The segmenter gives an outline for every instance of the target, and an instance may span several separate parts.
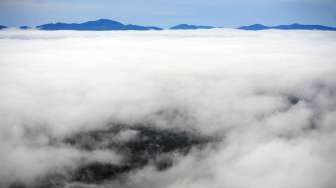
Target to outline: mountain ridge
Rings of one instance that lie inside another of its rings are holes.
[[[2,25],[0,25],[0,30],[7,28],[6,26]]]
[[[321,25],[310,25],[295,23],[287,25],[286,25],[266,26],[261,24],[256,24],[245,26],[239,27],[236,29],[247,30],[251,30],[255,31],[262,30],[276,29],[281,30],[313,30],[332,31],[336,31],[336,28],[334,27],[325,26]]]
[[[66,23],[60,22],[43,24],[35,27],[35,29],[43,30],[47,31],[64,30],[92,31],[102,31],[121,30],[119,31],[126,30],[136,30],[140,31],[155,30],[165,30],[159,27],[153,26],[145,26],[130,24],[124,24],[120,22],[108,19],[98,19],[98,20],[82,22],[83,23]],[[239,27],[235,29],[256,31],[263,30],[275,29],[282,30],[311,30],[332,31],[336,31],[336,27],[333,27],[315,24],[310,25],[306,24],[292,23],[294,24],[282,25],[268,26],[260,24],[255,24],[244,26]],[[220,28],[222,27],[207,26],[201,25],[183,24],[179,24],[168,28],[170,30],[188,30],[207,29]],[[30,29],[34,29],[32,27],[26,26],[22,26],[18,28],[24,30]],[[0,24],[0,30],[8,28],[9,27]]]
[[[217,27],[209,26],[197,25],[183,24],[179,24],[174,26],[169,28],[171,30],[189,30],[204,29],[212,29]]]
[[[100,19],[93,21],[89,21],[81,23],[64,23],[60,22],[56,23],[50,23],[37,26],[36,28],[42,30],[50,30],[48,31],[55,30],[70,30],[91,31],[99,31],[120,30],[162,30],[162,28],[150,26],[144,26],[128,24],[128,25],[123,24],[123,23],[112,20],[106,19]]]

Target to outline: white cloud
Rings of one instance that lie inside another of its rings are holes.
[[[334,32],[302,31],[273,31],[251,32],[221,29],[205,31],[85,32],[1,31],[0,36],[0,126],[0,161],[7,161],[0,165],[0,183],[6,182],[9,177],[30,179],[55,167],[74,165],[73,158],[85,157],[104,161],[111,157],[115,163],[120,160],[120,156],[102,151],[89,156],[76,150],[63,147],[50,149],[47,143],[50,137],[61,138],[65,135],[87,128],[96,128],[110,121],[139,122],[145,120],[155,121],[160,126],[187,126],[198,129],[203,133],[219,135],[224,139],[215,149],[208,148],[203,152],[194,151],[186,157],[179,158],[176,166],[166,171],[159,172],[149,167],[131,174],[131,180],[127,187],[230,187],[235,188],[256,187],[303,188],[316,187],[330,188],[336,186],[333,178],[336,173],[336,141],[334,124],[336,105],[336,70],[334,54],[336,47]],[[126,131],[121,137],[128,140],[137,134]],[[163,118],[156,113],[168,109],[172,110]],[[290,101],[289,97],[295,97],[297,101]]]

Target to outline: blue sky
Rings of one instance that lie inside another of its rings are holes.
[[[260,23],[268,25],[287,24],[296,22],[307,24],[320,24],[332,26],[336,26],[336,0],[235,0],[231,1],[225,0],[0,0],[0,25],[15,26],[27,25],[32,26],[52,22],[81,22],[103,18],[113,19],[121,22],[128,23],[166,27],[181,23],[185,23],[229,27],[234,27],[256,23]]]

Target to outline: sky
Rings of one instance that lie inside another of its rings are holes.
[[[330,0],[236,0],[232,1],[226,0],[124,0],[0,0],[0,25],[13,26],[23,26],[21,25],[35,26],[52,22],[81,22],[103,18],[111,19],[127,23],[146,25],[153,25],[163,27],[167,27],[182,23],[230,27],[259,23],[269,25],[297,23],[310,24],[320,24],[332,26],[336,26],[336,0]]]

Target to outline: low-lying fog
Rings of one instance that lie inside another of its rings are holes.
[[[304,31],[265,31],[255,32],[226,29],[192,31],[100,32],[82,32],[60,31],[54,32],[9,30],[0,32],[0,187],[75,187],[184,188],[332,188],[336,186],[336,32]]]

